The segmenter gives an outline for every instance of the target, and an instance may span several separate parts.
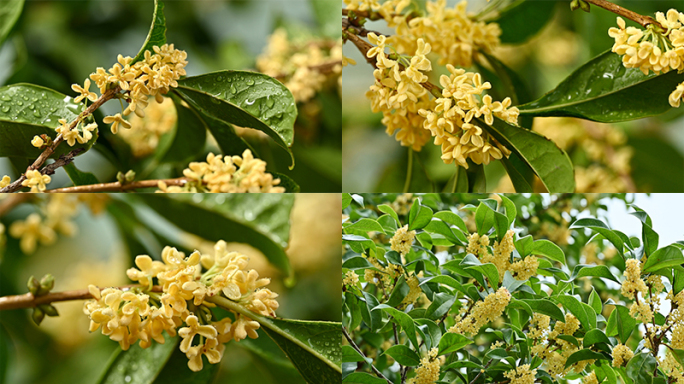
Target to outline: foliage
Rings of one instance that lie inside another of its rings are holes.
[[[660,244],[648,213],[631,204],[632,214],[642,222],[642,236],[630,237],[605,223],[606,198],[630,202],[626,195],[517,195],[419,194],[343,194],[343,325],[347,338],[343,353],[343,383],[505,383],[566,383],[583,377],[583,383],[623,383],[674,382],[684,373],[679,357],[679,306],[681,283],[678,270],[684,259],[681,242],[669,245]]]

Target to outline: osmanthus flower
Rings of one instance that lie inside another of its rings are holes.
[[[123,290],[116,288],[106,288],[102,290],[94,286],[89,286],[89,290],[94,299],[84,303],[84,312],[91,320],[90,331],[101,329],[103,334],[118,342],[124,351],[137,342],[143,348],[148,348],[153,341],[164,343],[163,331],[172,336],[178,334],[182,339],[179,349],[187,355],[189,368],[194,371],[202,370],[202,355],[206,356],[211,365],[220,362],[225,348],[223,344],[232,340],[239,341],[247,337],[256,338],[260,324],[244,314],[230,310],[232,316],[216,321],[211,309],[217,305],[206,300],[216,295],[224,294],[223,288],[231,286],[230,295],[225,297],[250,311],[265,316],[274,316],[277,308],[276,294],[265,287],[271,280],[259,277],[255,270],[246,270],[246,256],[228,251],[225,241],[219,241],[215,247],[215,255],[202,255],[196,251],[188,256],[172,247],[165,247],[162,253],[162,261],[154,261],[149,256],[141,255],[136,258],[136,268],[128,269],[127,274],[132,280],[141,282],[142,286]],[[153,284],[158,284],[162,293],[152,290]],[[206,271],[202,272],[202,266],[207,267]]]
[[[11,183],[11,179],[9,176],[5,175],[0,179],[0,188],[3,188],[7,186]]]
[[[612,366],[617,367],[625,366],[627,363],[634,355],[633,351],[627,346],[622,344],[619,344],[613,348],[612,355],[613,359]]]
[[[45,224],[38,213],[31,213],[24,221],[20,220],[13,222],[9,229],[9,232],[12,237],[21,238],[20,243],[21,250],[26,254],[30,254],[34,252],[38,241],[42,244],[50,244],[54,243],[56,239],[56,235],[53,229]]]
[[[345,276],[343,280],[343,285],[346,286],[356,286],[360,283],[359,278],[355,271],[350,271],[345,272]]]
[[[537,370],[535,369],[530,370],[530,364],[526,364],[517,367],[504,373],[504,377],[510,379],[510,384],[534,384]]]
[[[634,27],[626,27],[625,21],[618,16],[617,20],[618,28],[610,28],[607,34],[615,40],[612,51],[622,56],[622,63],[627,68],[638,68],[646,75],[651,71],[657,73],[666,73],[671,70],[684,71],[684,14],[674,9],[670,9],[665,15],[661,12],[656,12],[656,19],[666,31],[649,24],[645,31]],[[669,96],[669,104],[674,107],[679,107],[684,89],[684,85],[680,84]]]
[[[405,225],[397,230],[393,237],[390,239],[391,249],[397,252],[403,256],[409,253],[415,238],[415,231],[408,231],[408,225]]]
[[[44,144],[45,143],[43,139],[41,137],[36,135],[32,140],[31,143],[34,147],[39,148],[41,148]]]
[[[462,334],[476,334],[482,326],[499,318],[509,303],[512,296],[505,287],[501,287],[495,292],[489,294],[484,301],[479,301],[475,303],[471,310],[464,318],[459,314],[456,318],[456,324],[449,328],[448,332]]]
[[[90,87],[91,83],[90,79],[86,79],[83,88],[77,84],[73,84],[71,87],[74,92],[80,93],[80,95],[75,98],[73,102],[79,103],[82,99],[87,99],[93,102],[97,100],[97,96],[94,92],[90,92]]]
[[[51,177],[48,175],[43,175],[40,171],[36,170],[30,170],[26,172],[26,179],[22,182],[22,186],[26,187],[30,187],[30,192],[36,193],[37,192],[44,192],[46,189],[46,184],[51,183]]]
[[[433,384],[439,380],[441,361],[437,358],[438,348],[434,348],[430,349],[425,357],[421,358],[419,367],[415,369],[416,376],[408,380],[406,384]]]
[[[206,162],[193,162],[182,172],[190,181],[182,187],[174,186],[168,186],[163,181],[159,182],[159,192],[167,193],[190,192],[233,193],[284,193],[286,188],[278,186],[280,179],[274,178],[272,174],[266,172],[266,162],[259,159],[254,158],[250,150],[245,150],[241,156],[225,156],[209,153]]]
[[[118,127],[120,126],[127,129],[131,129],[131,124],[127,120],[122,117],[120,113],[118,113],[112,116],[107,116],[102,119],[105,124],[111,124],[110,128],[112,133],[114,134],[118,133]]]
[[[595,371],[591,370],[593,371],[582,379],[582,384],[599,384]]]

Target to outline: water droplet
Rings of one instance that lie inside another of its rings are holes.
[[[3,105],[1,108],[2,112],[4,113],[8,113],[10,110],[10,106],[8,105]]]
[[[39,111],[38,110],[34,110],[33,113],[34,116],[37,117],[41,117],[41,115]]]
[[[132,379],[130,375],[126,375],[124,378],[125,382],[127,383],[131,382]]]
[[[18,104],[16,105],[23,106],[23,102],[20,100],[19,100],[15,103]]]
[[[614,77],[615,76],[611,73],[604,73],[603,76],[603,78],[613,79]]]
[[[237,91],[234,85],[231,85],[230,90],[230,91],[232,94],[236,94],[237,92]]]
[[[27,101],[30,99],[28,97],[24,95],[23,98],[26,102]]]
[[[35,109],[35,105],[34,104],[31,104],[28,106],[30,110],[31,108],[32,110]]]
[[[218,76],[217,79],[218,82],[222,82],[223,81],[223,77],[222,76]]]
[[[266,100],[266,104],[269,108],[273,108],[274,104],[275,104],[274,100],[269,97],[268,96]]]
[[[216,104],[220,104],[220,100],[217,98],[216,97],[212,97],[211,99],[212,103]]]
[[[587,89],[585,92],[585,94],[589,95],[591,93],[592,89],[590,88],[591,89]]]
[[[250,106],[254,104],[256,100],[256,99],[251,101],[248,99],[246,99],[245,102],[246,105],[250,105]]]
[[[254,81],[251,79],[250,79],[246,81],[247,85],[251,86],[254,85]]]
[[[7,95],[2,95],[1,97],[0,95],[0,99],[4,101],[11,101],[11,97]]]

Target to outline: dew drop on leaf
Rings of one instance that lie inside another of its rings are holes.
[[[3,105],[1,108],[2,112],[4,113],[8,113],[10,111],[11,107],[8,105]]]

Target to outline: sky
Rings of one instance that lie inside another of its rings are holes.
[[[653,229],[660,235],[659,248],[680,240],[684,240],[684,194],[651,194],[650,196],[645,194],[635,194],[634,204],[647,212],[652,219]],[[641,222],[635,217],[628,213],[635,211],[630,208],[626,208],[624,202],[617,200],[607,199],[603,201],[608,207],[608,213],[607,215],[610,227],[621,231],[630,236],[641,236]]]

